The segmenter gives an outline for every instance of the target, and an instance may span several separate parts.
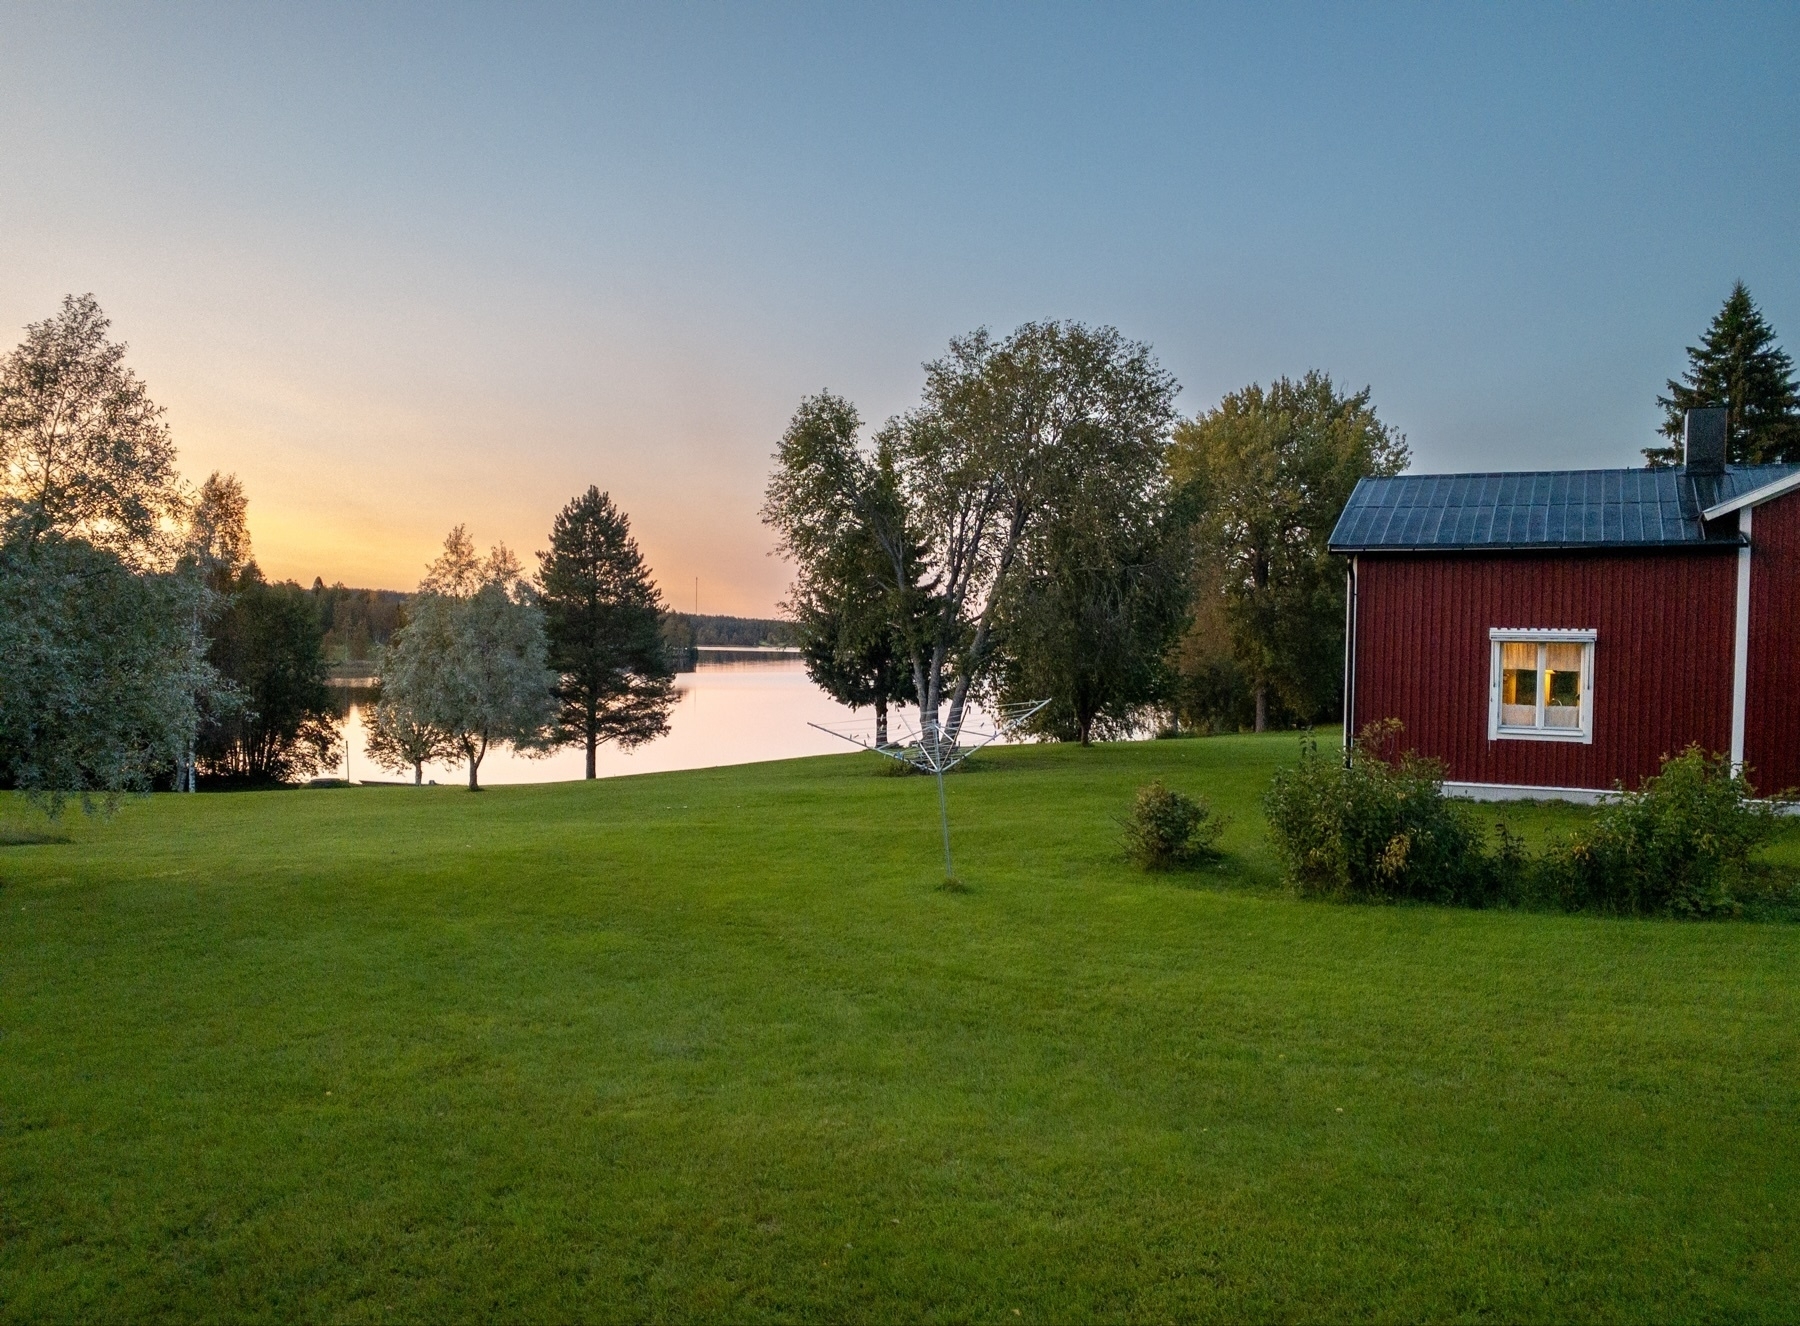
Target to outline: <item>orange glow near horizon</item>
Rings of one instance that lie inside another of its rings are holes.
[[[275,579],[403,590],[413,589],[452,526],[464,523],[481,549],[504,542],[531,572],[558,509],[592,483],[609,492],[631,519],[633,532],[669,607],[689,612],[699,577],[701,611],[756,617],[776,616],[790,578],[758,516],[769,446],[736,419],[727,430],[717,418],[659,420],[665,440],[645,446],[638,421],[656,409],[628,400],[585,413],[558,401],[433,402],[433,383],[410,383],[387,401],[337,374],[329,356],[315,371],[338,395],[298,380],[289,360],[279,373],[237,352],[203,376],[132,325],[132,360],[167,410],[185,478],[196,484],[214,470],[236,474],[246,487],[253,552],[265,575]],[[779,433],[778,414],[758,431]],[[509,434],[537,439],[523,448]]]

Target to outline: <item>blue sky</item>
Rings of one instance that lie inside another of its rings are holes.
[[[560,502],[593,481],[623,502],[672,601],[718,611],[769,612],[787,583],[756,517],[769,451],[800,395],[828,386],[851,395],[875,421],[912,403],[924,361],[960,331],[1053,316],[1109,324],[1153,344],[1193,414],[1238,385],[1317,367],[1373,395],[1426,470],[1632,464],[1653,436],[1656,394],[1738,277],[1800,351],[1800,7],[858,7],[432,8],[0,7],[0,336],[50,312],[66,291],[96,292],[172,420],[188,473],[235,469],[247,481],[260,559],[274,574],[409,586],[451,523],[531,552]]]

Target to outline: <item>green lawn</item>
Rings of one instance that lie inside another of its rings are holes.
[[[110,821],[66,821],[73,843],[0,847],[0,1315],[8,1318],[625,1319],[1696,1319],[1794,1321],[1800,1308],[1800,924],[1660,922],[1294,902],[1279,891],[1256,803],[1293,736],[1001,751],[949,784],[963,894],[942,892],[932,783],[882,775],[866,755],[538,788],[314,791],[140,799]],[[1144,877],[1123,863],[1114,819],[1151,776],[1208,795],[1234,818],[1225,865],[1185,877]],[[1511,813],[1535,835],[1580,812],[1522,809]]]

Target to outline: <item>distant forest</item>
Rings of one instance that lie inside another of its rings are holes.
[[[663,636],[673,649],[683,650],[701,647],[748,647],[766,645],[794,645],[797,641],[794,624],[782,620],[745,618],[721,615],[698,615],[683,613],[669,613],[664,617]]]
[[[401,610],[410,595],[399,591],[353,588],[338,584],[327,587],[320,578],[315,578],[311,591],[324,633],[323,648],[327,663],[333,665],[371,660],[376,648],[385,644],[399,624]]]
[[[311,592],[324,633],[323,645],[327,663],[345,674],[366,671],[348,665],[371,662],[377,648],[385,644],[399,624],[401,612],[411,595],[407,592],[328,585],[316,577]],[[662,633],[672,661],[679,667],[691,666],[693,649],[705,646],[793,645],[796,641],[793,624],[782,620],[671,612],[665,615]]]

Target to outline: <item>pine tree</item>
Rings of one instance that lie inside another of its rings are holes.
[[[630,534],[628,518],[596,486],[592,488],[571,502],[554,518],[550,552],[540,553],[539,588],[550,646],[549,663],[558,674],[559,726],[563,743],[586,746],[586,778],[595,778],[597,746],[610,740],[627,749],[665,734],[676,697],[661,635],[662,599]]]
[[[1791,358],[1776,342],[1776,335],[1751,298],[1744,282],[1738,281],[1698,346],[1687,347],[1689,365],[1681,380],[1668,380],[1668,395],[1657,398],[1666,415],[1661,432],[1670,440],[1668,446],[1644,449],[1652,467],[1681,464],[1684,413],[1692,408],[1725,407],[1728,413],[1728,462],[1738,464],[1800,461],[1800,393],[1796,389]]]

